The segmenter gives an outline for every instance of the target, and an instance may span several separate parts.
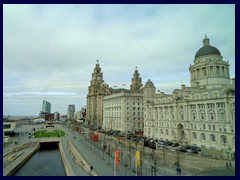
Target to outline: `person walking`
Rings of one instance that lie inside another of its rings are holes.
[[[177,166],[176,171],[178,175],[179,173],[179,166]]]
[[[228,162],[226,162],[226,166],[228,170],[229,167]]]
[[[93,166],[90,166],[90,174],[92,172],[93,168]]]
[[[231,162],[229,162],[229,166],[231,169],[232,165]]]
[[[179,174],[181,174],[181,167],[179,167]]]

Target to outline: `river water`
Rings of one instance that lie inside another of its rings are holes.
[[[47,150],[45,149],[47,148],[42,148],[42,144],[41,147],[13,176],[66,176],[65,170],[64,167],[59,149],[55,147],[55,148],[52,149],[52,147]]]

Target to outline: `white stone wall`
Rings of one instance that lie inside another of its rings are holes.
[[[138,92],[126,92],[124,93],[119,93],[110,95],[103,98],[103,128],[108,130],[111,129],[118,130],[126,132],[128,131],[141,130],[143,129],[143,103],[142,94]]]

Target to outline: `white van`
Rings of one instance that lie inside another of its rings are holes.
[[[10,143],[12,142],[12,139],[10,137],[6,137],[5,135],[3,144]]]

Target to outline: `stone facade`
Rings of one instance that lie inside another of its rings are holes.
[[[103,128],[109,130],[119,130],[125,132],[142,131],[143,129],[143,115],[144,117],[143,110],[144,112],[143,105],[143,97],[141,87],[142,89],[142,80],[136,66],[133,76],[131,80],[130,90],[126,89],[122,89],[118,92],[116,91],[114,92],[110,95],[104,97],[103,100],[103,113],[104,111],[103,120]]]
[[[89,126],[95,126],[93,127],[101,126],[103,117],[102,102],[103,97],[107,94],[109,94],[109,89],[107,84],[105,83],[104,82],[103,78],[103,74],[101,71],[101,69],[98,60],[97,63],[92,74],[92,79],[88,88],[87,102],[86,113],[86,125]]]
[[[191,78],[191,87],[187,87],[183,84],[180,89],[176,89],[170,94],[164,94],[164,92],[160,92],[156,93],[156,89],[153,83],[149,79],[146,83],[143,89],[143,98],[145,111],[144,114],[144,135],[153,138],[166,139],[184,144],[195,145],[220,150],[228,151],[228,153],[235,151],[235,80],[229,78],[229,66],[228,62],[224,61],[218,49],[209,45],[209,40],[206,36],[203,41],[203,46],[196,54],[194,64],[189,67]]]
[[[131,98],[132,97],[137,97],[139,96],[141,100],[135,103],[141,103],[142,105],[142,93],[141,95],[140,90],[142,87],[142,80],[139,73],[138,72],[137,67],[135,70],[133,76],[131,80],[130,90],[124,89],[114,89],[110,87],[104,82],[103,78],[103,74],[100,67],[98,60],[97,63],[92,74],[92,79],[88,88],[87,102],[86,111],[86,126],[90,126],[97,127],[103,126],[104,122],[103,114],[106,109],[103,108],[103,99],[108,100],[106,99],[111,99],[116,96],[115,95],[116,93],[117,101],[122,98],[117,97],[119,96],[123,96],[120,94],[124,93],[123,98],[128,96],[130,100]],[[140,121],[136,121],[137,126],[140,122],[139,128],[143,129],[142,125],[143,123],[143,116]],[[134,129],[138,129],[138,125],[137,128],[131,128]],[[131,120],[133,119],[135,118],[131,118]],[[108,98],[109,95],[110,97]],[[138,118],[140,117],[135,117]]]
[[[130,132],[143,130],[143,97],[141,92],[134,92],[127,90],[125,90],[125,91],[107,96],[106,95],[103,99],[103,108],[104,112],[103,119],[103,128],[107,130],[119,130],[125,132],[131,131]]]

